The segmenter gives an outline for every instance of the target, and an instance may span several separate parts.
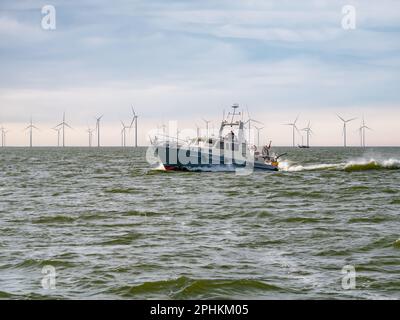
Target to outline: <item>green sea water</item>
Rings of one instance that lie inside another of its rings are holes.
[[[288,152],[281,164],[281,172],[257,172],[248,176],[238,176],[233,173],[213,172],[192,173],[184,172],[166,172],[151,170],[145,159],[146,148],[0,148],[0,299],[221,299],[400,299],[400,148],[316,148],[308,150],[276,148],[277,153]],[[356,288],[349,290],[342,288],[342,268],[347,265],[354,266],[356,273]],[[42,283],[45,276],[42,271],[46,265],[55,268],[55,288],[45,288]]]

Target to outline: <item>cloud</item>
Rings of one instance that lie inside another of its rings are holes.
[[[40,29],[41,1],[13,1],[3,0],[0,18],[0,121],[13,124],[24,123],[31,112],[38,120],[51,124],[57,120],[65,109],[74,123],[84,126],[96,113],[107,113],[106,121],[116,124],[126,117],[131,103],[137,105],[144,119],[155,122],[170,118],[188,122],[206,115],[219,116],[223,107],[238,102],[248,106],[256,116],[269,118],[266,109],[276,111],[276,119],[287,118],[305,109],[311,114],[319,114],[322,123],[323,114],[347,110],[359,113],[362,108],[369,112],[377,107],[385,114],[399,103],[400,97],[398,90],[400,61],[400,3],[388,0],[379,2],[348,1],[357,8],[357,30],[345,31],[341,27],[343,1],[244,1],[232,0],[210,1],[118,1],[112,4],[106,1],[53,1],[57,11],[57,30],[50,32]],[[278,125],[274,131],[278,139],[287,133]]]

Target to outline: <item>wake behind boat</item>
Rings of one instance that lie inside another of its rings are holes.
[[[219,131],[218,136],[204,137],[197,136],[196,138],[184,140],[180,140],[176,138],[156,136],[152,142],[156,154],[165,170],[184,171],[235,171],[239,169],[244,169],[270,171],[279,171],[279,158],[283,155],[277,155],[271,152],[271,143],[263,147],[260,152],[254,144],[250,144],[246,138],[245,129],[248,129],[250,140],[251,122],[250,118],[247,122],[243,122],[243,113],[237,111],[239,105],[232,105],[233,112],[228,113],[227,117],[222,120]]]

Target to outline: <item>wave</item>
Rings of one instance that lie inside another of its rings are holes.
[[[394,159],[381,160],[369,159],[361,159],[359,160],[352,160],[344,163],[328,164],[313,164],[307,165],[293,164],[288,160],[280,162],[279,170],[289,172],[314,171],[319,171],[328,170],[339,171],[354,172],[359,171],[382,170],[396,170],[400,169],[400,160]]]
[[[185,299],[225,298],[235,296],[239,296],[245,293],[276,292],[285,291],[281,288],[267,283],[263,281],[246,279],[230,280],[195,279],[193,279],[183,276],[179,278],[161,281],[148,282],[135,286],[126,286],[112,289],[112,293],[125,297],[161,297],[169,299]]]
[[[337,163],[320,163],[304,165],[294,163],[289,160],[284,160],[279,163],[279,170],[285,172],[319,171],[343,171],[350,172],[376,170],[396,170],[400,169],[400,160],[394,159],[378,160],[371,158],[373,159],[363,159],[351,160],[347,162]],[[235,167],[219,166],[210,166],[212,167],[196,168],[193,170],[188,170],[191,171],[218,172],[235,171]],[[161,165],[148,171],[148,174],[162,172],[169,172]]]
[[[386,169],[395,170],[400,169],[400,160],[395,159],[381,160],[369,159],[371,160],[352,161],[346,164],[344,168],[345,171],[349,172],[358,171],[379,170]]]
[[[39,224],[43,224],[62,223],[71,223],[75,221],[76,219],[73,217],[61,215],[57,216],[47,216],[35,219],[32,220],[33,223]]]
[[[282,161],[279,165],[279,169],[282,171],[292,172],[309,171],[329,170],[338,169],[342,164],[319,164],[305,165],[305,166],[297,164],[293,164],[292,165],[290,161]]]
[[[0,299],[9,299],[13,297],[13,294],[7,292],[1,291],[0,292]]]
[[[119,194],[117,193],[126,194],[137,193],[138,191],[136,189],[132,188],[125,188],[127,189],[121,188],[115,188],[113,189],[108,189],[104,191],[107,193],[112,193]]]

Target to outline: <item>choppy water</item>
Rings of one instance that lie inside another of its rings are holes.
[[[150,170],[144,158],[145,149],[104,148],[100,149],[68,148],[64,150],[52,148],[6,148],[0,150],[0,298],[67,298],[116,299],[161,298],[172,299],[217,298],[240,299],[369,298],[400,298],[400,149],[386,148],[364,150],[324,148],[305,150],[277,149],[289,152],[279,173],[258,172],[250,176],[237,176],[231,173],[164,173]],[[343,290],[341,268],[346,265],[356,266],[356,290]],[[56,267],[56,290],[42,289],[42,268],[47,265]]]

